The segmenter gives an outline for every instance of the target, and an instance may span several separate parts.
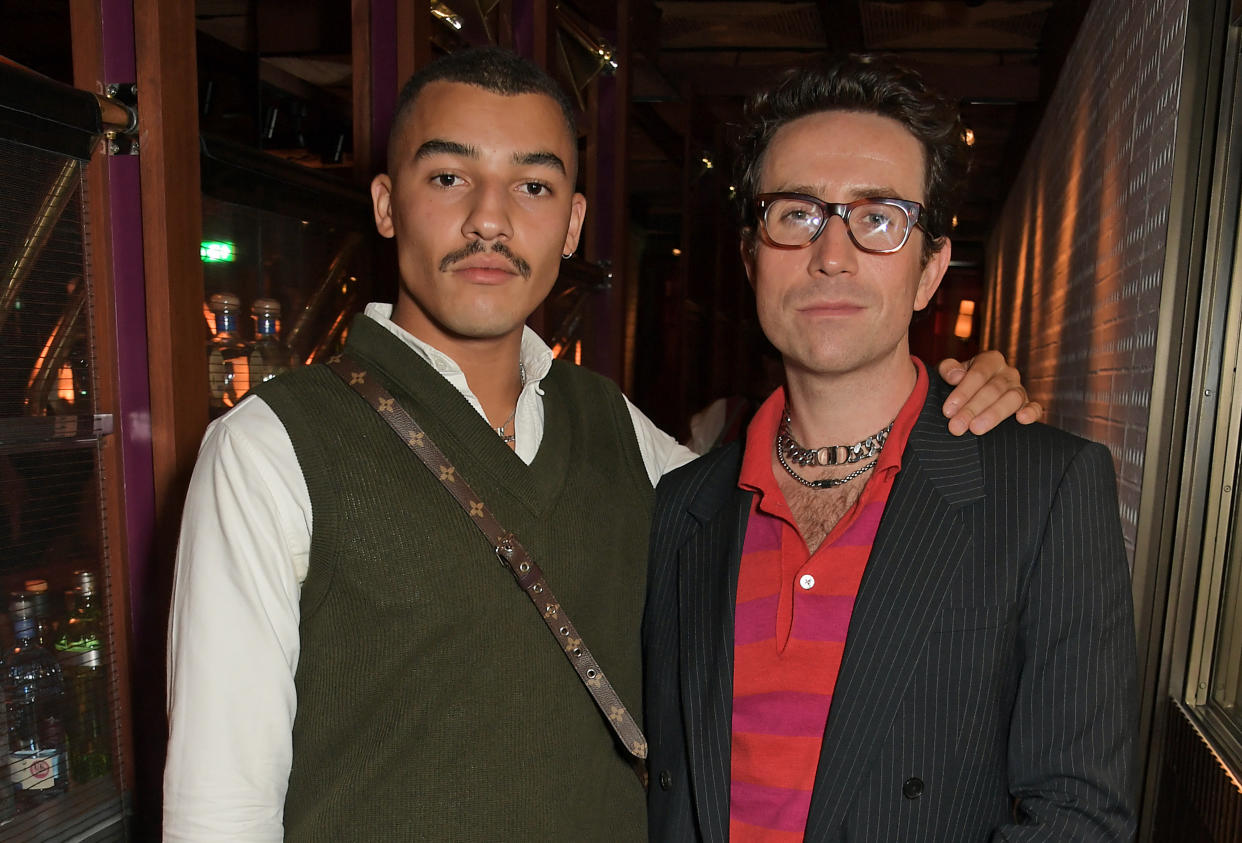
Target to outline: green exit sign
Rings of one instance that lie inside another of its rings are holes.
[[[234,262],[235,258],[235,248],[233,243],[221,241],[202,241],[200,248],[200,255],[202,262],[211,263]]]

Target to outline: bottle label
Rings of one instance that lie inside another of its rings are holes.
[[[61,752],[49,749],[36,751],[19,751],[11,754],[9,760],[11,781],[21,790],[42,790],[54,787],[59,776],[62,762]]]

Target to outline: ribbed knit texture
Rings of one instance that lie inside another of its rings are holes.
[[[309,573],[301,594],[301,639],[293,768],[284,812],[287,840],[642,840],[645,834],[642,790],[596,707],[537,613],[456,502],[376,414],[323,366],[309,366],[260,387],[260,394],[286,425],[307,482],[314,514]],[[641,716],[639,634],[652,492],[620,391],[603,378],[559,361],[543,381],[546,432],[533,464],[524,465],[449,382],[380,325],[361,317],[352,326],[347,351],[377,376],[433,439],[504,525],[523,541],[632,714]]]

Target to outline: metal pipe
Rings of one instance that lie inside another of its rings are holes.
[[[81,332],[81,326],[86,312],[87,284],[79,277],[59,318],[33,367],[28,381],[24,403],[27,415],[36,416],[48,415],[51,394],[59,387],[59,375],[72,350],[73,344]]]
[[[81,181],[80,163],[75,159],[67,159],[45,197],[42,205],[37,211],[24,240],[13,259],[0,278],[0,330],[2,330],[13,310],[23,285],[36,264],[48,239]]]
[[[323,278],[300,312],[294,325],[286,334],[286,344],[297,363],[306,363],[314,349],[315,339],[308,336],[315,319],[319,314],[331,293],[341,282],[345,275],[349,262],[362,241],[362,236],[357,232],[351,232],[346,237]],[[306,350],[299,349],[301,345],[309,346]]]

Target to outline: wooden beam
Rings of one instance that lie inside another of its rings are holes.
[[[191,4],[171,4],[158,0],[135,0],[134,7],[140,123],[142,218],[148,321],[148,342],[151,365],[152,438],[157,524],[175,533],[185,487],[207,420],[207,369],[205,359],[204,290],[199,251],[202,232],[197,104],[197,79],[194,11]]]
[[[107,649],[111,675],[120,680],[108,685],[115,690],[113,722],[119,727],[113,738],[114,769],[120,771],[121,792],[131,793],[135,785],[135,757],[130,676],[132,629],[127,586],[129,582],[127,543],[125,479],[121,445],[122,411],[119,398],[118,344],[117,340],[108,159],[105,143],[98,144],[86,169],[86,191],[91,233],[88,261],[92,281],[91,313],[95,366],[95,413],[112,414],[115,434],[101,438],[99,456],[104,515],[102,546],[107,547],[99,589],[103,593],[106,581]],[[97,0],[70,0],[70,20],[75,88],[102,93],[105,83],[101,14]]]
[[[373,146],[373,78],[371,58],[371,0],[351,0],[351,55],[352,77],[352,129],[354,164],[353,169],[355,181],[368,182],[374,173]]]
[[[396,0],[396,24],[395,28],[397,55],[396,72],[398,91],[415,71],[427,65],[431,59],[431,44],[433,19],[429,13],[427,0]]]
[[[542,68],[551,72],[554,67],[554,56],[556,32],[554,18],[556,4],[555,0],[529,0],[533,23],[531,60]]]

